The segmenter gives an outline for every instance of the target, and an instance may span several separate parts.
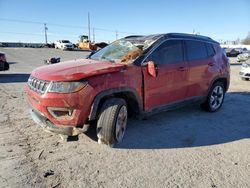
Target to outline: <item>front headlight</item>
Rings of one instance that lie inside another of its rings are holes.
[[[48,87],[48,92],[61,93],[71,93],[79,91],[84,88],[87,84],[87,82],[51,82],[49,88]]]

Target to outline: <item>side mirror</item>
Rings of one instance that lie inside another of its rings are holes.
[[[147,66],[148,74],[153,77],[156,78],[157,76],[157,68],[154,62],[152,61],[148,61]]]

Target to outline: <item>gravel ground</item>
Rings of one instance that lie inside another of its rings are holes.
[[[84,57],[89,53],[78,51],[63,51],[52,49],[40,49],[0,48],[0,51],[6,52],[8,61],[11,62],[10,71],[0,72],[0,187],[203,187],[241,187],[250,187],[250,108],[250,82],[242,81],[238,74],[240,66],[234,63],[231,67],[231,84],[222,109],[216,113],[208,113],[201,111],[198,106],[190,106],[174,111],[161,113],[144,120],[131,119],[123,142],[115,148],[109,148],[96,143],[93,130],[87,135],[81,134],[78,141],[65,142],[61,141],[58,136],[42,131],[30,118],[23,88],[31,71],[36,67],[43,65],[43,60],[52,56],[59,56],[64,60]],[[235,58],[230,60],[234,62]]]

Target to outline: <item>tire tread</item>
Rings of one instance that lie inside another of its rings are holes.
[[[100,138],[102,143],[107,145],[112,146],[117,143],[115,136],[115,127],[116,119],[118,112],[119,109],[124,105],[126,105],[126,103],[124,99],[120,98],[111,98],[106,100],[101,108],[101,109],[97,124],[97,135],[99,140]]]

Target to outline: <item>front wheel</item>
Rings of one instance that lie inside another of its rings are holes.
[[[126,129],[127,123],[127,119],[128,115],[126,102],[124,99],[118,98],[112,98],[106,100],[103,105],[97,122],[97,131],[98,143],[103,144],[110,145],[108,146],[112,147],[117,143],[121,142],[123,138]]]
[[[214,112],[218,111],[221,107],[223,103],[225,94],[225,89],[223,83],[219,82],[216,82],[211,88],[207,97],[206,101],[202,104],[201,103],[201,107],[205,110],[210,112]]]

